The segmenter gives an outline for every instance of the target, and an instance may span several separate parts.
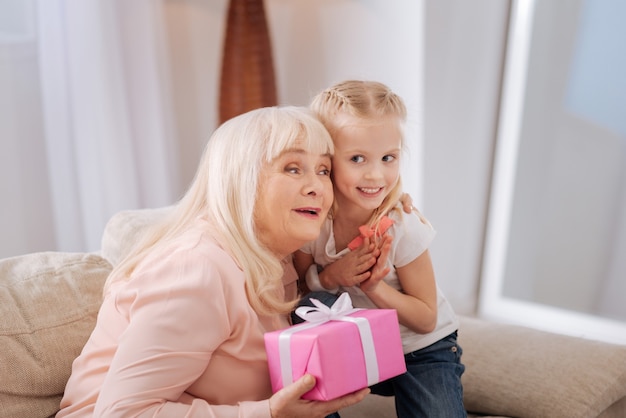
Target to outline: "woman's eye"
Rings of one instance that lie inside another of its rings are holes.
[[[320,176],[321,175],[326,176],[330,176],[331,170],[327,168],[324,168],[319,171]]]
[[[364,157],[360,155],[356,155],[352,157],[351,156],[351,161],[355,162],[356,163],[360,163],[364,161]]]
[[[289,167],[286,167],[285,171],[291,174],[298,174],[300,171],[301,170],[297,167],[291,166],[287,166]]]
[[[385,162],[391,162],[395,160],[397,158],[393,155],[385,155],[382,160]]]

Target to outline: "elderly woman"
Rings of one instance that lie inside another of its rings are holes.
[[[165,222],[155,227],[113,271],[107,281],[96,327],[80,355],[75,361],[57,417],[128,416],[157,417],[320,417],[362,400],[368,389],[328,402],[305,401],[299,398],[314,386],[314,377],[307,375],[272,396],[263,339],[263,333],[289,326],[285,315],[294,307],[296,275],[289,254],[317,237],[334,198],[330,179],[332,140],[322,124],[302,108],[285,107],[259,109],[231,119],[216,130],[208,143],[191,187]]]

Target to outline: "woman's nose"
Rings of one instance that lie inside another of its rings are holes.
[[[308,180],[305,186],[305,194],[315,196],[322,191],[321,190],[322,185],[320,180],[317,175],[308,176]]]
[[[325,193],[325,181],[331,182],[327,177],[320,176],[317,172],[312,174],[307,176],[307,181],[305,187],[304,185],[304,190],[305,194],[315,196]]]

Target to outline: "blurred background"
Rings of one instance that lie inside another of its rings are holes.
[[[525,23],[515,26],[518,2],[501,0],[241,0],[0,0],[0,250],[0,258],[38,251],[98,251],[104,224],[118,210],[162,207],[173,203],[183,194],[194,173],[203,147],[225,110],[242,91],[255,97],[240,99],[244,106],[271,104],[307,105],[314,94],[333,83],[350,78],[375,79],[387,84],[404,98],[410,114],[406,132],[409,151],[403,162],[403,183],[417,205],[439,232],[431,250],[438,282],[459,314],[495,314],[482,308],[481,292],[499,300],[514,299],[587,316],[619,325],[626,324],[626,221],[624,216],[626,201],[626,107],[624,31],[625,9],[619,0],[530,0]],[[501,144],[515,139],[506,161],[511,181],[497,187]],[[518,106],[506,106],[511,97],[510,78],[517,87]],[[494,228],[507,233],[485,245]],[[485,291],[485,282],[495,282],[494,291]],[[264,66],[250,58],[262,53]],[[486,280],[486,265],[496,265]],[[240,40],[232,44],[226,33]],[[519,36],[528,41],[520,49]],[[567,333],[568,324],[556,326]],[[509,204],[493,204],[501,198]]]

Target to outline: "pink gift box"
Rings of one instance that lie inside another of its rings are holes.
[[[291,368],[291,382],[308,373],[316,377],[316,386],[304,395],[303,399],[316,400],[330,400],[361,389],[404,373],[406,369],[399,330],[397,312],[392,309],[356,310],[340,319],[335,319],[319,324],[305,322],[282,330],[266,333],[265,342],[273,392],[277,391],[285,385],[284,380],[289,384],[289,368]],[[371,331],[371,336],[362,334],[363,322]],[[347,321],[358,321],[360,325]]]

